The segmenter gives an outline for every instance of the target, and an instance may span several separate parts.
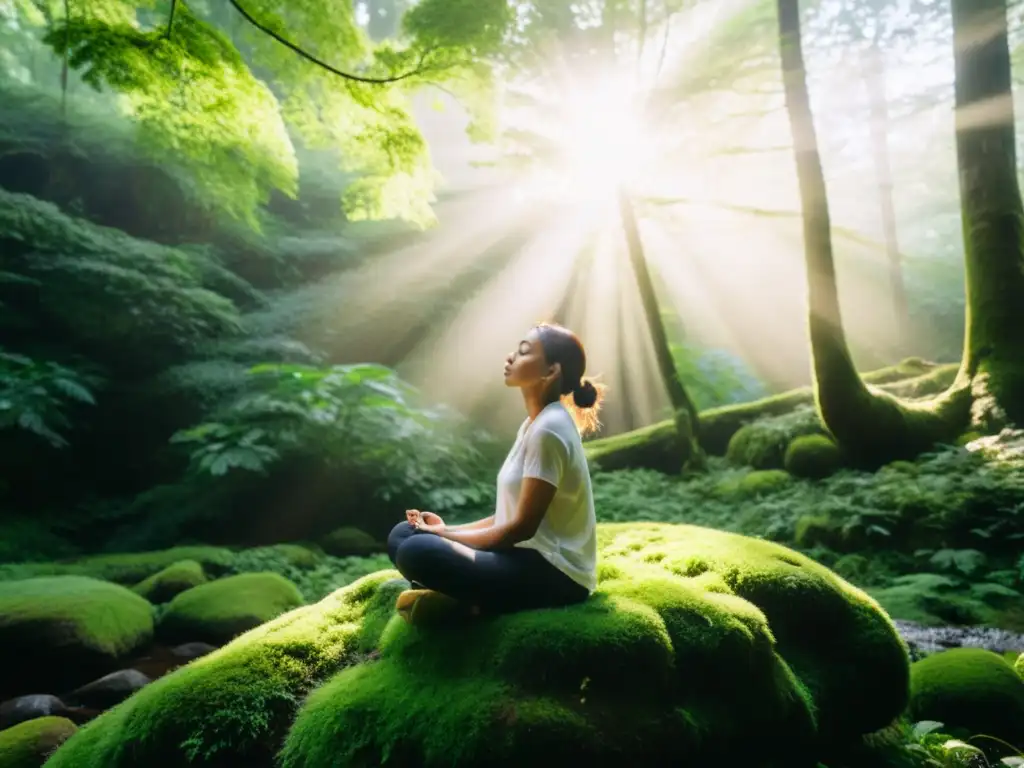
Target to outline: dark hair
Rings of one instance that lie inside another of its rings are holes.
[[[583,377],[586,369],[586,354],[582,343],[573,331],[552,323],[540,323],[535,328],[541,343],[543,355],[548,364],[561,364],[561,375],[559,396],[570,411],[582,435],[596,430],[599,426],[598,414],[603,396],[603,386]]]

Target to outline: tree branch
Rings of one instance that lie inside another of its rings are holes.
[[[421,53],[416,66],[410,71],[394,76],[383,78],[370,78],[342,71],[324,62],[281,36],[257,20],[236,0],[229,0],[232,6],[252,25],[307,60],[331,73],[348,80],[368,84],[385,84],[397,82],[430,71],[430,67],[424,67],[424,60],[432,50],[425,50]]]
[[[171,0],[171,3],[167,25],[165,33],[165,37],[168,41],[172,39],[173,31],[173,26],[175,18],[176,8],[178,0]]]

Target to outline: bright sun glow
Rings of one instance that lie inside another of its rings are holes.
[[[545,137],[552,141],[557,153],[555,158],[532,169],[522,191],[523,197],[555,199],[561,202],[591,204],[609,201],[618,185],[634,180],[651,155],[653,141],[646,130],[632,89],[626,83],[610,80],[601,80],[588,87],[575,87],[567,98],[558,103]]]

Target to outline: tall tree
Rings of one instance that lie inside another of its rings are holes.
[[[809,302],[809,319],[816,402],[824,423],[854,461],[871,466],[916,454],[941,441],[950,440],[972,425],[993,431],[1008,420],[1024,425],[1024,293],[1024,211],[1017,179],[1006,0],[952,0],[956,67],[957,145],[966,250],[967,330],[960,373],[951,388],[930,402],[903,402],[865,384],[854,367],[846,341],[838,299],[827,194],[808,95],[800,30],[799,0],[778,0],[777,6],[784,84],[804,216],[804,233]]]

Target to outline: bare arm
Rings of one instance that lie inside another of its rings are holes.
[[[492,526],[494,522],[494,515],[472,522],[463,524],[446,526],[446,531],[461,531],[478,530]]]
[[[556,492],[556,487],[548,482],[534,478],[524,478],[518,507],[510,520],[500,525],[493,524],[493,516],[477,523],[470,524],[474,528],[443,529],[434,531],[437,535],[473,548],[483,550],[492,550],[510,547],[519,542],[527,540],[535,534]],[[481,523],[487,522],[486,526],[474,527]]]

